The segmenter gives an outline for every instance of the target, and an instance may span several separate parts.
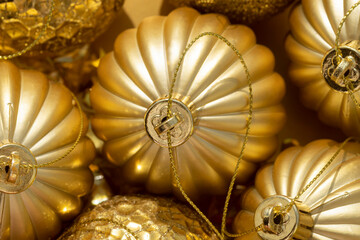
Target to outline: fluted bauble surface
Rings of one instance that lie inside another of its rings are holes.
[[[360,184],[360,143],[347,143],[333,162],[328,168],[298,200],[308,208],[314,225],[311,229],[311,239],[321,240],[328,239],[341,239],[354,240],[360,238],[360,192],[359,188]],[[255,182],[255,186],[249,188],[244,194],[241,202],[243,210],[239,212],[236,217],[234,227],[237,232],[242,232],[246,230],[254,228],[254,213],[259,205],[268,197],[276,195],[281,195],[290,198],[294,198],[321,170],[339,148],[340,144],[331,140],[318,140],[310,143],[304,147],[292,147],[282,152],[277,158],[274,164],[265,166],[258,171]],[[261,239],[255,232],[238,239]]]
[[[92,120],[92,125],[97,136],[105,141],[103,150],[108,159],[122,168],[124,177],[130,182],[146,185],[147,189],[155,193],[168,193],[177,188],[171,172],[165,132],[156,132],[166,119],[167,99],[171,80],[180,57],[187,44],[202,32],[214,32],[222,35],[232,42],[244,57],[253,82],[254,100],[254,115],[247,147],[240,165],[238,183],[245,183],[255,171],[257,163],[265,160],[273,153],[277,146],[276,135],[284,125],[285,114],[280,102],[284,94],[284,82],[280,75],[274,72],[274,58],[270,50],[263,46],[256,44],[254,33],[248,27],[240,25],[230,25],[226,17],[218,14],[201,15],[191,8],[179,8],[170,13],[168,17],[158,16],[145,19],[138,28],[125,31],[117,37],[113,51],[103,58],[98,69],[99,80],[95,83],[90,95],[95,114]],[[193,197],[203,194],[224,194],[235,167],[245,135],[249,104],[248,83],[244,69],[235,53],[226,44],[214,37],[206,36],[195,43],[186,54],[174,88],[173,112],[179,116],[174,121],[182,122],[171,130],[172,140],[176,150],[176,163],[184,190]]]
[[[83,136],[78,145],[67,157],[51,165],[46,164],[63,156],[74,143],[78,136],[80,129],[80,113],[69,90],[65,88],[62,84],[49,82],[42,73],[29,70],[21,70],[9,62],[0,62],[0,158],[2,163],[7,163],[0,171],[0,239],[48,239],[56,235],[61,230],[61,222],[70,220],[80,212],[82,206],[81,197],[90,191],[93,180],[92,174],[88,167],[95,154],[95,150],[91,141]],[[16,166],[7,160],[11,157],[12,161],[17,159],[13,155],[20,154],[20,170],[16,174]],[[26,164],[39,165],[45,164],[43,167],[32,169],[21,168]],[[87,129],[87,123],[85,119],[84,131]],[[15,178],[11,182],[11,176]]]
[[[347,92],[335,90],[325,80],[322,73],[322,63],[326,53],[334,47],[337,29],[342,18],[357,0],[304,0],[293,9],[290,15],[290,26],[291,32],[287,38],[285,44],[286,50],[292,62],[289,72],[290,76],[294,83],[300,87],[301,94],[301,98],[305,106],[317,111],[320,119],[328,125],[335,126],[342,129],[347,135],[354,136],[360,136],[360,109],[355,104]],[[340,35],[340,44],[344,44],[349,41],[360,39],[359,23],[360,15],[360,8],[356,8],[349,16],[344,25]],[[358,86],[353,96],[360,102],[360,92]],[[358,78],[356,83],[360,83]]]

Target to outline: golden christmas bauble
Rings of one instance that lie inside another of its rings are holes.
[[[331,239],[360,239],[360,223],[359,219],[360,203],[360,143],[348,142],[332,163],[296,202],[285,215],[275,215],[277,209],[288,205],[291,201],[320,171],[324,167],[341,145],[331,140],[316,140],[303,147],[299,146],[286,149],[278,156],[274,164],[268,165],[258,171],[255,182],[255,186],[249,188],[244,194],[241,202],[243,210],[238,213],[233,226],[237,232],[243,232],[263,223],[264,227],[258,233],[254,232],[238,239],[312,239],[316,240]]]
[[[238,182],[245,183],[255,171],[258,163],[267,159],[275,150],[278,144],[276,135],[284,124],[285,114],[280,102],[284,94],[284,82],[280,75],[274,72],[274,57],[269,49],[256,43],[254,33],[248,27],[241,25],[230,25],[226,17],[218,14],[210,14],[200,15],[196,10],[189,8],[178,8],[166,16],[157,16],[144,19],[137,29],[126,30],[117,37],[113,51],[102,58],[98,71],[99,78],[90,92],[91,102],[95,112],[92,123],[95,134],[105,141],[103,151],[108,159],[122,168],[124,178],[129,182],[145,186],[152,193],[162,193],[177,192],[177,187],[171,171],[167,143],[167,133],[164,128],[167,123],[171,129],[172,146],[176,147],[175,160],[183,188],[193,198],[203,194],[224,194],[234,171],[246,130],[249,105],[248,82],[244,69],[233,50],[224,43],[214,37],[208,36],[201,39],[193,45],[186,54],[174,88],[172,111],[175,115],[167,121],[167,98],[171,81],[180,56],[187,44],[202,32],[213,32],[221,34],[237,47],[238,51],[243,55],[251,76],[254,91],[253,116],[248,144],[243,158],[240,163]]]
[[[62,234],[58,240],[108,240],[112,239],[145,240],[158,240],[162,239],[173,240],[187,239],[204,240],[217,239],[202,219],[192,210],[184,204],[178,203],[170,198],[155,197],[138,195],[140,196],[116,196],[111,199],[100,204],[90,211],[82,214],[74,223],[71,227]]]
[[[50,24],[41,38],[40,43],[30,50],[27,54],[29,56],[59,56],[64,54],[69,51],[91,42],[98,36],[103,33],[114,19],[121,8],[124,0],[24,0],[15,0],[13,1],[1,1],[0,6],[0,55],[11,54],[23,49],[35,40],[43,30],[47,17],[50,13],[51,2],[54,1],[54,8]]]
[[[0,62],[0,182],[0,239],[48,239],[56,235],[61,229],[63,221],[72,220],[80,211],[82,206],[81,197],[90,191],[93,181],[93,176],[88,166],[93,159],[95,154],[94,146],[89,139],[82,137],[74,149],[70,154],[53,164],[48,164],[64,156],[74,144],[79,135],[81,119],[79,110],[74,103],[72,94],[61,84],[49,82],[45,75],[39,72],[28,70],[21,70],[9,62]],[[87,127],[87,122],[85,121],[84,131]],[[40,167],[30,167],[35,165]]]
[[[182,6],[187,6],[195,8],[201,12],[208,13],[212,12],[226,15],[232,22],[248,24],[261,21],[270,17],[280,12],[290,5],[294,0],[170,0],[171,3],[177,7]]]
[[[334,50],[336,34],[338,26],[343,17],[351,7],[358,0],[303,0],[300,4],[295,7],[291,13],[290,18],[290,23],[291,33],[286,40],[285,46],[292,62],[289,72],[291,78],[300,88],[302,100],[305,106],[317,111],[320,119],[327,124],[341,128],[347,135],[354,136],[360,136],[360,108],[357,108],[344,83],[344,79],[347,78],[351,81],[354,88],[354,96],[360,103],[360,80],[359,76],[360,64],[359,37],[358,24],[360,16],[360,8],[355,9],[350,15],[346,21],[340,35],[340,41],[343,58],[343,63],[336,67],[334,63],[335,50]],[[353,58],[355,64],[351,67],[347,61],[347,56]],[[347,63],[348,68],[344,68]]]

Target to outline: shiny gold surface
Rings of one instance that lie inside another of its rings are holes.
[[[335,160],[318,180],[300,197],[299,201],[310,209],[309,211],[314,222],[311,238],[316,240],[329,239],[357,239],[360,237],[359,224],[360,196],[359,192],[360,174],[360,143],[347,143]],[[254,187],[251,187],[245,192],[241,202],[243,210],[238,213],[235,220],[234,229],[239,233],[254,227],[254,214],[258,206],[267,198],[274,195],[282,195],[293,199],[298,193],[302,189],[313,179],[329,160],[341,145],[331,140],[318,140],[310,143],[304,147],[292,147],[287,149],[280,154],[273,165],[268,165],[259,170],[257,174]],[[240,239],[261,239],[256,233],[252,233]]]
[[[123,172],[122,176],[129,182],[145,185],[148,190],[155,193],[165,193],[174,192],[178,194],[170,168],[168,150],[153,142],[145,130],[144,116],[149,106],[159,99],[167,96],[172,74],[187,43],[200,33],[206,31],[219,32],[233,43],[244,57],[253,81],[254,103],[253,116],[248,145],[243,159],[240,163],[239,183],[245,183],[255,171],[257,163],[266,160],[275,150],[277,146],[276,135],[283,126],[285,119],[285,114],[280,102],[285,92],[283,78],[273,71],[274,61],[272,53],[264,46],[256,45],[254,33],[248,28],[241,25],[230,25],[225,17],[215,14],[200,15],[197,11],[189,8],[179,8],[165,17],[156,16],[145,19],[137,29],[128,30],[119,35],[115,43],[114,51],[102,58],[98,71],[99,79],[91,90],[90,96],[95,115],[91,121],[95,134],[105,141],[103,149],[108,159],[122,168]],[[205,193],[224,194],[234,170],[245,132],[249,101],[246,75],[237,57],[227,45],[218,40],[209,37],[199,41],[187,52],[174,89],[174,98],[186,105],[195,118],[193,134],[186,142],[176,148],[176,163],[184,190],[193,198]]]
[[[329,50],[324,57],[321,68],[323,77],[329,86],[338,91],[347,92],[350,90],[346,87],[346,81],[348,80],[351,82],[353,91],[358,91],[360,88],[360,45],[358,40],[354,40],[343,44],[340,48],[342,55],[338,64],[336,58],[336,53],[335,49]]]
[[[260,204],[257,208],[254,215],[254,225],[258,226],[262,225],[261,230],[257,232],[262,239],[271,240],[285,240],[294,238],[297,239],[309,239],[312,233],[310,229],[314,226],[313,220],[310,215],[308,207],[298,202],[292,205],[286,212],[282,210],[292,203],[291,199],[285,196],[279,195],[269,197],[262,202]]]
[[[36,177],[37,169],[27,169],[29,170],[20,169],[20,164],[37,164],[36,160],[30,150],[23,146],[19,144],[11,143],[0,143],[0,161],[9,163],[4,168],[0,166],[0,192],[5,193],[18,193],[23,191],[27,189],[32,184]]]
[[[182,6],[187,6],[192,7],[202,12],[207,13],[218,13],[226,15],[233,22],[249,24],[263,20],[282,11],[289,5],[294,1],[292,0],[170,0],[171,3],[177,7]]]
[[[145,114],[145,127],[146,131],[151,139],[162,147],[168,147],[167,136],[167,132],[170,131],[173,140],[171,145],[175,147],[182,144],[188,140],[191,135],[193,131],[193,117],[191,112],[188,107],[179,101],[174,99],[172,103],[171,111],[173,115],[171,118],[167,119],[168,99],[161,99],[154,102],[148,109]]]
[[[0,62],[0,154],[8,156],[10,152],[18,151],[22,165],[33,156],[38,164],[45,164],[64,155],[73,144],[78,136],[80,117],[79,110],[75,105],[71,93],[61,84],[49,82],[45,75],[35,71],[21,70],[9,62]],[[83,137],[75,149],[68,156],[52,165],[38,168],[34,181],[30,181],[27,189],[20,188],[18,193],[8,194],[6,189],[1,189],[0,196],[0,239],[48,239],[58,233],[61,228],[61,222],[70,220],[80,212],[82,204],[80,198],[91,190],[93,178],[88,166],[93,159],[95,151],[93,145],[89,139]],[[37,171],[33,169],[20,167],[18,179],[14,185],[23,183],[23,176],[27,176],[27,171]],[[0,178],[1,186],[6,185],[5,180]],[[20,145],[24,146],[25,151],[21,151]],[[13,107],[9,112],[9,105]]]
[[[63,233],[58,240],[86,240],[108,240],[112,239],[147,240],[156,240],[165,239],[174,240],[187,239],[200,240],[217,239],[216,237],[203,222],[200,217],[187,206],[176,202],[170,198],[166,198],[146,196],[116,196],[109,200],[95,207],[92,211],[82,214],[68,230]]]
[[[322,61],[327,52],[334,47],[337,28],[342,18],[350,8],[358,0],[327,0],[323,1],[319,0],[305,0],[294,8],[290,16],[290,23],[291,33],[286,40],[285,46],[292,63],[289,71],[291,79],[300,87],[302,101],[306,107],[310,108],[317,111],[320,119],[328,125],[339,127],[349,136],[360,136],[360,123],[359,119],[360,111],[347,93],[336,91],[327,84],[322,75],[321,70]],[[346,21],[340,36],[340,43],[346,42],[359,39],[359,31],[353,30],[358,28],[358,21],[360,14],[360,9],[356,8],[350,15]],[[358,102],[360,99],[360,92],[358,91],[353,94]]]
[[[40,43],[27,53],[28,56],[37,56],[41,55],[52,56],[58,56],[92,41],[98,36],[105,31],[116,15],[116,13],[120,10],[124,0],[54,0],[54,10],[50,24],[44,35],[40,40]],[[22,49],[28,44],[34,41],[43,29],[45,22],[45,18],[49,13],[50,0],[32,0],[28,1],[16,0],[13,1],[7,1],[0,3],[0,54],[10,54]]]
[[[90,194],[86,199],[86,207],[84,208],[92,208],[96,206],[105,201],[109,200],[114,195],[102,172],[97,165],[91,163],[90,168],[93,172],[94,178],[94,183]],[[96,161],[102,161],[102,159],[96,159]]]

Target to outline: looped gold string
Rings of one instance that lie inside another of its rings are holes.
[[[67,150],[65,154],[52,161],[46,163],[34,165],[32,164],[23,164],[25,163],[20,164],[20,168],[26,169],[30,169],[46,167],[54,164],[62,160],[68,156],[76,147],[80,141],[84,130],[84,116],[82,111],[81,106],[76,96],[71,92],[70,92],[74,101],[75,101],[76,105],[79,110],[80,120],[79,129],[80,127],[78,135],[75,141],[71,147]],[[1,163],[0,161],[0,169],[4,168],[3,167],[8,165],[8,162],[6,162],[2,161]]]
[[[229,202],[231,197],[231,194],[233,189],[240,165],[248,139],[250,129],[250,125],[252,120],[253,98],[251,78],[249,72],[248,68],[241,54],[232,43],[231,43],[224,37],[219,34],[211,32],[205,32],[200,34],[190,42],[184,50],[179,60],[176,68],[174,74],[171,84],[169,92],[167,115],[169,119],[171,115],[172,97],[175,84],[180,67],[186,54],[196,41],[205,36],[210,36],[215,37],[223,42],[232,49],[239,59],[244,68],[248,83],[249,93],[249,108],[247,121],[246,126],[246,131],[243,144],[241,150],[239,157],[237,161],[234,173],[231,180],[227,194],[223,211],[221,230],[221,234],[211,222],[189,197],[183,189],[181,184],[175,163],[172,144],[171,139],[171,135],[169,131],[167,133],[168,147],[171,166],[175,179],[177,185],[181,193],[186,200],[197,212],[207,223],[217,235],[220,239],[224,239],[225,235],[226,227],[226,220]]]
[[[360,0],[353,5],[351,7],[346,13],[340,22],[336,33],[335,45],[334,49],[336,53],[336,63],[338,64],[340,63],[342,59],[342,55],[341,50],[339,46],[340,36],[341,31],[345,22],[349,16],[354,10],[356,7],[360,5]],[[345,80],[345,84],[349,94],[352,100],[358,109],[359,107],[360,109],[360,105],[359,103],[356,99],[355,97],[352,83],[346,77]]]
[[[26,53],[39,43],[40,39],[43,37],[47,30],[50,24],[51,19],[52,19],[54,8],[54,1],[56,0],[51,0],[50,9],[50,11],[47,17],[47,20],[37,38],[30,44],[25,47],[21,50],[12,54],[4,55],[0,55],[0,59],[4,60],[8,60],[22,55]]]

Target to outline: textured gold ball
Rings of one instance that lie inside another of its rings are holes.
[[[185,205],[177,202],[170,198],[146,196],[116,196],[111,199],[98,205],[92,210],[81,215],[70,228],[63,233],[58,240],[96,240],[125,239],[152,240],[165,239],[169,240],[176,239],[191,239],[196,240],[217,239],[216,235],[212,232],[205,223],[195,212]]]
[[[170,0],[170,2],[176,6],[188,6],[193,7],[201,12],[206,13],[218,13],[226,15],[232,22],[240,23],[249,24],[263,20],[282,11],[295,0]]]
[[[54,0],[54,8],[50,24],[45,33],[40,39],[40,43],[27,53],[28,56],[36,56],[43,54],[50,56],[60,56],[67,52],[92,41],[98,36],[105,31],[116,16],[116,13],[120,10],[124,0],[70,0],[66,1],[60,0]],[[27,1],[14,0],[12,1],[0,3],[0,55],[11,54],[23,49],[34,41],[43,30],[47,17],[50,13],[51,1],[39,1],[35,0]]]

